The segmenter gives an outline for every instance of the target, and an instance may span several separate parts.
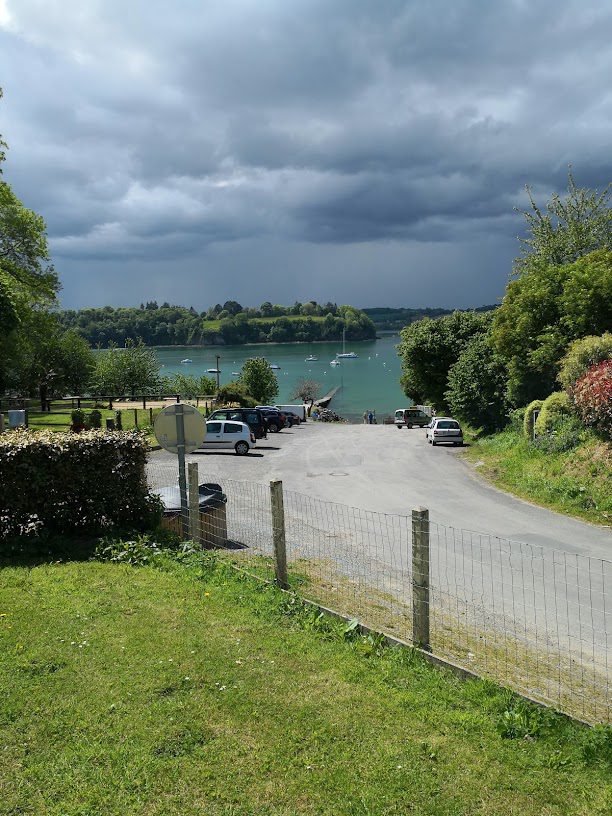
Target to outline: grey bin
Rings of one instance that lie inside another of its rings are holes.
[[[227,540],[227,529],[226,510],[227,498],[219,484],[211,483],[204,483],[199,486],[200,544],[205,547],[216,547],[223,546]],[[162,527],[182,536],[180,489],[175,485],[158,488],[155,492],[161,499],[164,509],[162,521]]]

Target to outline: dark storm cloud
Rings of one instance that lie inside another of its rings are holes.
[[[66,304],[141,301],[150,295],[202,305],[234,296],[247,302],[315,297],[369,303],[468,304],[494,300],[503,292],[521,224],[512,207],[525,204],[525,182],[542,198],[564,187],[570,161],[580,184],[602,188],[612,177],[611,138],[612,15],[606,3],[439,0],[379,3],[356,0],[285,2],[157,2],[0,0],[0,82],[5,90],[0,130],[11,144],[5,174],[23,200],[45,215]],[[102,274],[105,286],[92,284]]]

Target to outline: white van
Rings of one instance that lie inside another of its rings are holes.
[[[307,416],[307,412],[305,404],[299,404],[297,405],[278,405],[274,407],[278,408],[282,412],[290,412],[297,415],[301,421],[306,421]]]

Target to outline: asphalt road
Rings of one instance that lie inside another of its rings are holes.
[[[518,655],[509,656],[507,643],[526,645],[530,654],[537,653],[538,677],[522,681],[521,689],[554,703],[564,694],[577,700],[594,699],[604,706],[611,678],[610,653],[612,645],[612,530],[584,523],[530,504],[499,491],[480,479],[457,448],[428,446],[423,429],[399,430],[394,426],[337,425],[310,423],[261,439],[253,453],[241,458],[231,451],[197,452],[186,458],[199,464],[199,480],[220,482],[228,496],[227,512],[229,537],[248,546],[250,551],[271,554],[272,534],[267,483],[272,479],[283,479],[288,559],[316,565],[323,587],[347,581],[354,595],[347,612],[361,616],[363,599],[407,608],[410,602],[411,560],[411,509],[422,505],[430,510],[430,609],[438,637],[453,643],[447,654],[463,663],[473,646],[465,646],[465,633],[471,631],[477,640],[485,631],[493,634],[510,665],[522,665]],[[176,483],[176,457],[161,451],[150,455],[149,479],[153,487]]]
[[[285,488],[325,500],[383,513],[407,515],[413,507],[421,505],[429,508],[431,520],[438,524],[487,534],[548,549],[612,561],[612,530],[588,524],[530,504],[498,490],[479,477],[474,468],[465,461],[459,448],[431,447],[425,441],[423,429],[399,429],[386,425],[338,425],[309,422],[259,441],[253,454],[241,458],[230,452],[198,452],[186,458],[199,463],[202,479],[228,479],[266,484],[272,479],[282,479]],[[150,473],[156,485],[174,481],[176,457],[162,450],[151,454]]]

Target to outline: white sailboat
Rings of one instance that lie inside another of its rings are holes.
[[[332,366],[338,366],[341,364],[339,360],[335,359],[330,362],[331,367]]]
[[[339,353],[335,356],[339,359],[354,359],[358,357],[357,353],[351,352],[346,353],[345,345],[345,341],[346,329],[343,329],[343,349],[342,353]]]
[[[312,354],[305,358],[305,362],[313,362],[318,361],[318,357]]]

